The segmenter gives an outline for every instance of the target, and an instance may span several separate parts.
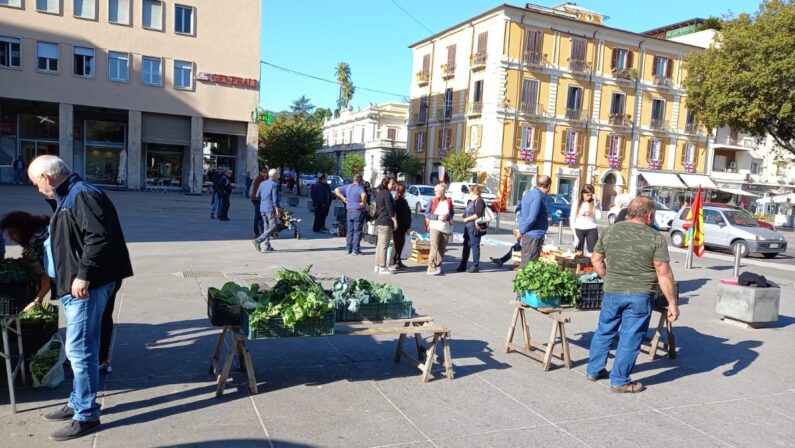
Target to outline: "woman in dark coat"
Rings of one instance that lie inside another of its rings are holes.
[[[397,228],[393,235],[395,249],[393,254],[392,265],[396,266],[400,269],[406,268],[401,260],[401,256],[406,240],[406,234],[410,231],[412,219],[411,210],[408,203],[405,198],[405,185],[399,182],[396,189],[395,210],[397,222]]]

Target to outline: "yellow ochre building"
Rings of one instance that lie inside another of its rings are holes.
[[[675,189],[685,189],[709,181],[706,172],[707,130],[688,112],[682,83],[686,73],[682,63],[687,54],[700,48],[605,26],[603,15],[567,3],[550,9],[529,4],[525,7],[502,5],[411,45],[413,57],[408,147],[411,154],[423,161],[424,173],[415,182],[438,182],[441,158],[449,151],[467,151],[478,160],[472,177],[496,192],[508,208],[517,205],[538,174],[552,175],[552,192],[575,197],[582,185],[592,182],[605,210],[613,204],[616,194],[649,191],[669,199]]]

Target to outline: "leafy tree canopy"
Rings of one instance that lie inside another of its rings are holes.
[[[365,165],[365,161],[363,156],[357,153],[352,153],[345,156],[342,162],[341,170],[344,176],[351,177],[357,174],[362,174]]]
[[[711,128],[727,125],[736,130],[756,135],[771,135],[778,147],[787,152],[795,155],[795,0],[764,0],[755,15],[743,14],[734,19],[726,21],[715,45],[704,51],[692,52],[687,59],[688,76],[684,84],[687,91],[687,106],[703,124]]]
[[[410,157],[403,160],[401,164],[401,171],[409,180],[413,176],[420,173],[423,168],[423,163],[418,158]]]
[[[381,164],[384,174],[391,174],[395,176],[403,172],[403,164],[405,160],[412,159],[411,155],[406,150],[400,149],[391,149],[383,154],[381,160]]]
[[[470,177],[477,163],[474,157],[466,152],[463,151],[459,152],[449,152],[440,162],[450,176],[453,181],[464,181]]]
[[[298,172],[310,170],[315,157],[315,152],[322,147],[323,139],[321,125],[315,121],[299,115],[290,113],[281,113],[276,115],[274,122],[270,126],[261,124],[259,130],[261,140],[265,142],[266,147],[262,154],[263,161],[269,166],[283,169],[288,167]]]

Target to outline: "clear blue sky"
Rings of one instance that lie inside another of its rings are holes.
[[[435,33],[494,7],[503,2],[484,0],[374,0],[263,0],[262,14],[261,57],[264,61],[321,78],[334,80],[334,68],[339,61],[350,63],[353,83],[359,87],[352,100],[353,107],[366,106],[371,102],[400,101],[401,97],[362,90],[366,88],[408,96],[411,79],[411,52],[407,46],[430,35],[423,25]],[[675,0],[649,1],[625,0],[581,0],[576,2],[580,6],[598,11],[609,16],[606,25],[635,32],[640,32],[696,17],[721,16],[730,11],[736,14],[756,11],[759,2],[755,0]],[[315,106],[334,109],[338,93],[337,85],[300,76],[261,65],[261,107],[276,111],[286,109],[294,99],[306,94]],[[532,3],[550,7],[561,2],[557,0],[537,0]],[[418,20],[422,26],[399,8],[395,2]],[[516,5],[523,5],[527,2],[507,2]]]

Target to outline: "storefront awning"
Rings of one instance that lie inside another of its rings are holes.
[[[648,184],[651,187],[657,187],[680,188],[684,189],[687,188],[676,174],[668,173],[641,171],[640,174]]]
[[[759,197],[759,195],[743,190],[739,189],[729,188],[724,188],[720,187],[722,188],[718,188],[718,190],[723,192],[742,196]]]
[[[718,187],[709,176],[705,175],[695,174],[679,174],[679,176],[686,185],[691,188],[698,188],[700,184],[702,189],[718,189]]]

